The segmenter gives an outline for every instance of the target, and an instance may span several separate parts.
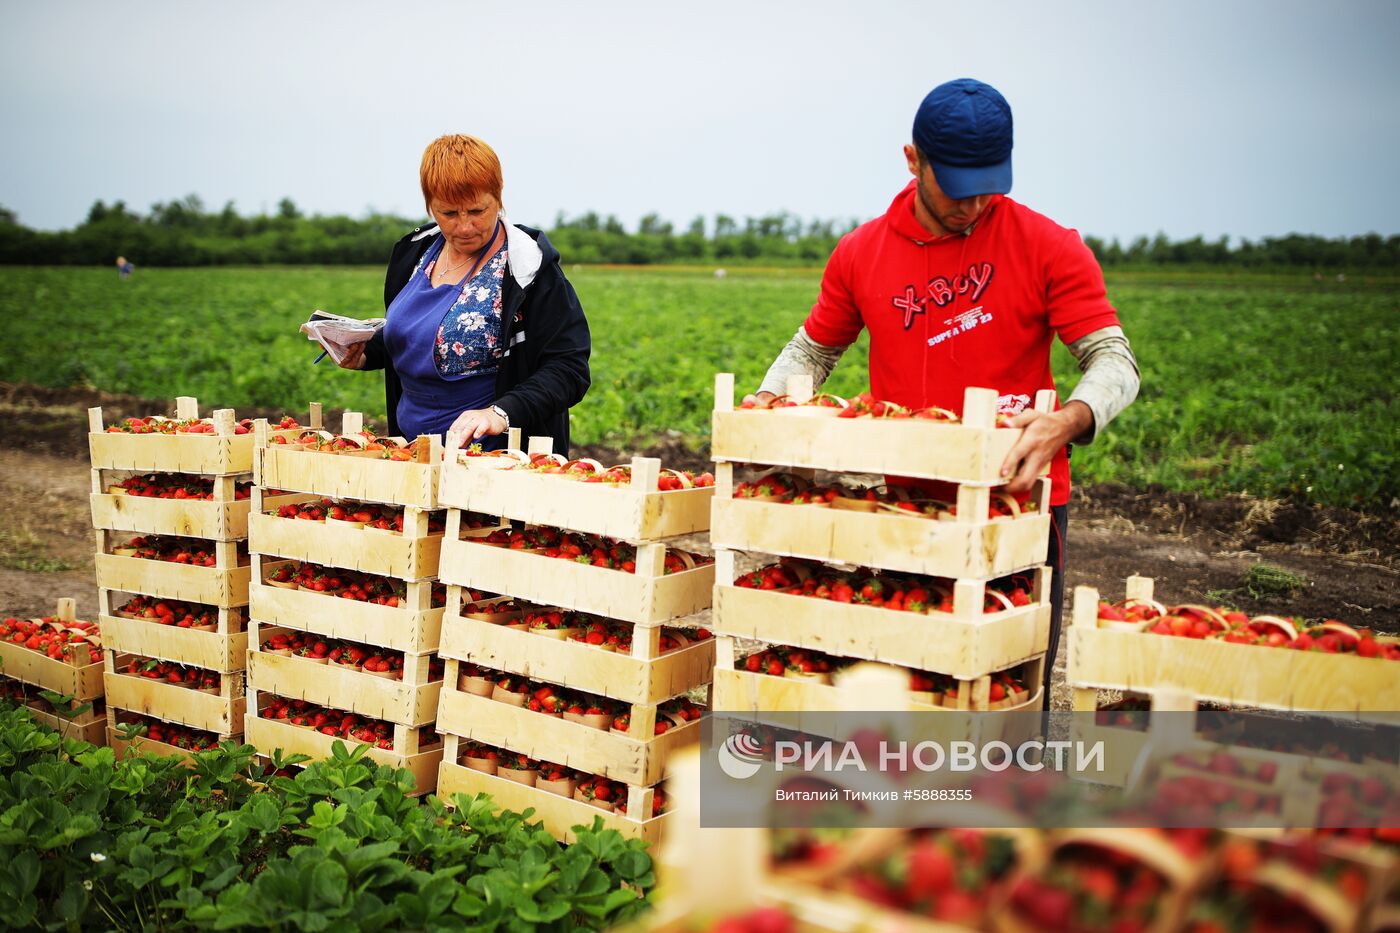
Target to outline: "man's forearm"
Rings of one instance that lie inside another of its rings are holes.
[[[847,347],[830,347],[814,342],[807,334],[804,327],[799,327],[794,336],[773,362],[763,380],[758,391],[779,395],[786,394],[788,377],[794,375],[811,375],[815,391],[828,378]]]
[[[1069,350],[1075,357],[1083,375],[1067,401],[1078,401],[1086,404],[1093,415],[1093,423],[1086,432],[1072,439],[1075,444],[1088,444],[1120,413],[1134,400],[1140,387],[1140,375],[1133,352],[1121,328],[1114,326],[1097,330],[1069,345]]]

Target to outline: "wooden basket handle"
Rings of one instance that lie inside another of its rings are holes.
[[[567,473],[571,467],[579,464],[586,465],[592,468],[593,474],[602,474],[606,469],[598,460],[591,458],[575,458],[577,459],[567,461],[563,464]]]
[[[924,420],[932,420],[940,422],[955,423],[960,422],[960,418],[957,413],[945,408],[937,406],[930,406],[918,410],[913,414],[917,415],[923,412],[931,412],[939,417]]]
[[[504,448],[484,455],[484,456],[515,460],[519,465],[528,466],[531,462],[530,457],[525,452],[515,448]],[[464,448],[459,454],[459,460],[467,459],[465,460],[476,459],[466,455]]]
[[[1322,623],[1320,627],[1330,632],[1343,635],[1353,640],[1359,641],[1361,636],[1357,630],[1346,624],[1336,620],[1330,620]]]
[[[1126,598],[1114,604],[1114,608],[1121,609],[1125,609],[1137,605],[1145,605],[1153,609],[1157,612],[1158,617],[1167,615],[1167,608],[1162,604],[1153,599],[1147,598]]]
[[[661,474],[673,476],[679,480],[683,489],[687,489],[694,488],[694,482],[692,477],[685,471],[681,471],[668,468],[660,470]]]
[[[1003,490],[999,491],[993,491],[991,494],[993,498],[1003,503],[1012,513],[1012,517],[1020,517],[1023,513],[1021,503],[1013,496]]]
[[[1288,620],[1281,617],[1270,615],[1262,615],[1250,619],[1250,625],[1259,624],[1270,625],[1278,629],[1291,641],[1297,638],[1297,631],[1295,626]]]
[[[1182,604],[1168,608],[1169,614],[1177,614],[1183,610],[1191,613],[1195,613],[1222,630],[1226,630],[1230,628],[1228,621],[1211,607],[1195,604]]]
[[[1001,602],[1003,609],[998,611],[1004,611],[1016,608],[1009,598],[1003,593],[997,590],[988,588],[985,592],[988,598],[996,599]]]

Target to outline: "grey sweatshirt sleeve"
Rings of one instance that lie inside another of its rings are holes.
[[[807,334],[804,326],[799,327],[793,338],[783,349],[768,370],[758,391],[781,395],[786,394],[788,377],[794,375],[811,375],[814,391],[818,390],[834,369],[847,347],[829,347],[813,341]]]
[[[1091,409],[1094,419],[1092,429],[1071,442],[1080,445],[1091,443],[1105,427],[1136,398],[1140,385],[1140,375],[1134,354],[1121,327],[1111,326],[1093,331],[1067,346],[1075,358],[1083,375],[1070,396],[1069,401],[1080,400]]]

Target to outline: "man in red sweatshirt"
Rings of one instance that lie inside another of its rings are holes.
[[[869,363],[872,394],[914,409],[934,405],[960,412],[966,386],[996,388],[1001,409],[1024,431],[1000,471],[1013,495],[1028,492],[1047,463],[1050,467],[1053,524],[1047,561],[1053,569],[1050,644],[1043,684],[1045,707],[1061,629],[1065,530],[1070,489],[1068,443],[1088,444],[1135,397],[1140,383],[1136,362],[1113,307],[1108,303],[1102,271],[1079,235],[1005,196],[1011,187],[1012,117],[1003,95],[985,83],[964,77],[938,86],[921,102],[904,155],[913,178],[882,215],[841,238],[825,269],[817,304],[768,372],[755,398],[761,403],[784,391],[788,375],[810,374],[819,386],[863,328],[871,330]],[[1071,350],[1084,374],[1067,402],[1051,414],[1030,409],[1037,390],[1054,387],[1049,354],[1056,335]]]

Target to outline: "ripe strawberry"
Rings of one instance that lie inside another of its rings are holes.
[[[951,856],[932,840],[926,839],[915,843],[909,850],[907,867],[906,892],[911,900],[922,900],[927,899],[951,886],[955,876],[955,867]]]

